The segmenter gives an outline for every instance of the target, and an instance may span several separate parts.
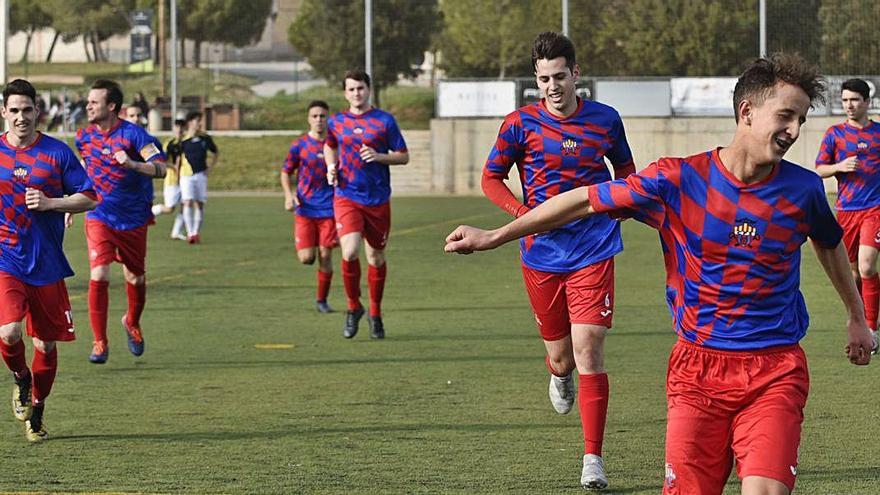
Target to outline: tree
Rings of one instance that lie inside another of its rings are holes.
[[[442,54],[442,67],[450,77],[494,77],[529,76],[534,73],[531,63],[531,45],[534,38],[542,31],[559,30],[561,26],[561,3],[557,0],[499,0],[492,2],[475,2],[468,0],[444,0],[441,6],[444,22],[443,31],[437,44]]]
[[[194,66],[199,67],[201,60],[201,43],[206,42],[228,43],[237,46],[245,46],[259,40],[271,12],[272,0],[254,0],[246,2],[231,0],[180,0],[179,5],[179,20],[182,33],[195,42],[194,57]]]
[[[106,61],[106,56],[100,48],[99,43],[114,35],[126,33],[130,30],[129,14],[136,6],[135,0],[42,0],[46,10],[50,12],[72,12],[76,15],[61,15],[54,19],[52,25],[56,31],[61,33],[62,39],[70,40],[82,35],[88,60]],[[88,54],[90,48],[93,54]]]
[[[21,62],[27,62],[29,49],[33,35],[36,30],[51,26],[53,20],[51,15],[41,7],[39,3],[23,0],[13,0],[10,2],[9,15],[9,29],[12,34],[22,31],[26,33],[26,42]]]
[[[288,38],[293,47],[308,60],[316,74],[334,83],[339,82],[345,71],[364,66],[365,51],[364,44],[364,0],[304,0],[300,14],[288,29]],[[373,71],[372,77],[374,102],[378,105],[379,89],[397,81],[399,76],[412,77],[418,73],[416,66],[423,62],[424,52],[430,48],[433,34],[439,29],[439,12],[436,0],[374,0],[373,5]]]
[[[821,25],[822,38],[820,58],[822,71],[828,74],[844,75],[875,74],[880,73],[880,45],[877,41],[876,29],[880,22],[880,4],[874,1],[864,0],[833,1],[823,0],[818,15]]]

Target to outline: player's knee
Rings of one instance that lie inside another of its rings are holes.
[[[376,267],[380,267],[384,265],[386,261],[384,255],[384,251],[380,250],[373,250],[367,253],[367,260],[370,265]]]
[[[55,348],[55,341],[43,341],[34,337],[32,340],[35,349],[39,352],[43,354],[47,354],[52,352]]]
[[[867,278],[872,277],[877,274],[876,261],[872,260],[862,260],[860,259],[858,263],[858,272],[861,278]]]
[[[575,362],[573,356],[564,354],[558,355],[550,355],[549,358],[550,364],[553,370],[559,375],[566,375],[575,369]]]
[[[109,279],[109,265],[100,265],[90,269],[90,279],[96,281],[105,281]]]
[[[21,327],[21,322],[15,322],[0,326],[0,341],[1,339],[5,345],[16,345],[22,336]]]
[[[315,254],[312,252],[299,252],[298,255],[299,262],[305,265],[312,265],[315,261]]]

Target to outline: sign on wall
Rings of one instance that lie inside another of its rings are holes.
[[[437,85],[437,114],[439,118],[450,117],[502,117],[517,109],[516,83],[512,81],[440,81]]]

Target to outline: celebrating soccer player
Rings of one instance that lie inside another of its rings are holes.
[[[122,262],[129,308],[120,321],[128,339],[128,348],[133,355],[139,356],[145,351],[140,321],[146,302],[145,264],[148,223],[152,220],[151,205],[153,197],[152,179],[165,176],[165,157],[151,136],[140,127],[117,117],[124,97],[119,84],[108,80],[98,80],[92,85],[87,102],[88,127],[77,132],[76,143],[88,174],[94,185],[100,201],[96,209],[87,214],[85,226],[91,268],[89,290],[89,314],[94,336],[94,346],[89,358],[92,363],[101,364],[106,362],[108,357],[107,319],[110,264],[114,261]]]
[[[578,406],[582,423],[585,448],[581,481],[585,488],[602,489],[607,486],[602,450],[609,395],[608,379],[604,365],[604,337],[611,326],[614,296],[614,255],[622,250],[619,223],[604,214],[576,221],[540,236],[531,236],[521,241],[522,270],[528,295],[547,352],[546,364],[550,374],[549,395],[552,406],[559,414],[568,414],[575,400],[573,369],[578,371]],[[575,92],[580,69],[576,62],[574,46],[566,36],[552,32],[543,32],[533,42],[532,62],[543,99],[509,114],[504,121],[483,172],[482,187],[487,197],[506,212],[518,217],[557,194],[582,186],[612,180],[604,158],[612,162],[617,180],[626,177],[635,169],[620,117],[614,109],[600,103],[581,100]],[[517,199],[504,182],[514,164],[518,165],[525,205]]]
[[[663,158],[625,179],[582,187],[557,195],[507,225],[490,232],[462,225],[447,237],[446,251],[463,253],[491,249],[516,238],[550,230],[582,218],[605,212],[622,217],[633,217],[659,231],[667,270],[667,299],[679,339],[673,349],[667,377],[666,494],[720,494],[735,461],[744,494],[788,494],[795,486],[802,419],[809,386],[806,358],[798,343],[807,330],[808,317],[799,284],[801,246],[808,238],[847,311],[845,352],[852,364],[869,364],[872,344],[860,298],[852,278],[840,229],[828,205],[821,179],[811,171],[781,159],[796,140],[813,100],[821,99],[824,86],[816,70],[797,56],[779,54],[752,62],[735,86],[736,132],[730,145],[684,158]]]
[[[179,146],[182,157],[179,170],[181,197],[183,204],[183,215],[189,244],[196,244],[201,242],[200,231],[203,219],[204,207],[207,200],[207,188],[208,176],[216,165],[219,157],[218,149],[212,138],[206,133],[201,130],[202,116],[201,112],[193,111],[186,116],[186,133]]]
[[[326,180],[327,171],[323,150],[327,127],[329,108],[326,102],[318,100],[309,103],[308,112],[309,132],[292,143],[280,174],[280,180],[285,196],[284,206],[287,211],[295,211],[295,245],[300,263],[312,265],[318,257],[316,309],[323,314],[332,312],[327,300],[332,278],[332,250],[338,243],[333,212],[333,187]],[[296,190],[291,189],[291,180],[296,184]]]
[[[824,178],[836,176],[838,183],[837,218],[844,231],[843,238],[851,265],[853,277],[860,285],[862,298],[869,327],[876,333],[880,298],[880,278],[877,271],[877,262],[880,251],[880,126],[868,119],[870,90],[866,81],[859,79],[849,79],[842,84],[841,99],[847,118],[844,122],[829,128],[824,136],[816,162],[816,171]]]
[[[10,130],[0,137],[0,184],[3,190],[4,215],[0,216],[0,294],[0,354],[14,376],[13,411],[16,418],[26,422],[26,438],[33,443],[48,437],[43,422],[45,402],[53,386],[57,368],[56,341],[73,341],[75,337],[70,305],[64,279],[73,275],[62,249],[65,213],[76,213],[94,208],[97,203],[92,185],[74,153],[66,144],[36,131],[38,115],[35,88],[28,82],[17,78],[4,88],[2,114]],[[33,340],[34,353],[30,371],[26,363],[21,321],[27,316],[26,332]]]
[[[370,76],[362,71],[356,70],[345,73],[343,85],[345,96],[350,105],[349,110],[335,114],[329,120],[327,137],[324,147],[328,183],[335,185],[334,213],[341,247],[343,284],[348,301],[348,307],[343,334],[346,339],[356,336],[359,322],[365,312],[360,300],[360,283],[361,273],[359,255],[361,239],[365,240],[365,252],[368,265],[368,279],[370,299],[369,324],[372,338],[381,339],[385,336],[381,307],[387,268],[385,252],[391,221],[390,200],[391,189],[389,165],[405,165],[409,160],[406,144],[392,115],[370,105]]]

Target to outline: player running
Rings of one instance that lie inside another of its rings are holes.
[[[816,171],[823,178],[835,176],[838,182],[837,218],[844,231],[844,240],[854,279],[859,285],[869,327],[876,333],[880,300],[880,278],[877,271],[877,263],[880,246],[880,126],[867,118],[870,104],[870,88],[863,79],[850,79],[843,83],[841,93],[842,104],[847,116],[845,121],[829,128],[824,136],[816,161]]]
[[[204,208],[207,198],[208,177],[219,159],[218,149],[211,136],[201,130],[202,112],[193,111],[186,116],[186,132],[179,146],[181,154],[181,163],[179,167],[179,177],[181,197],[183,204],[183,217],[187,232],[187,236],[189,244],[197,244],[201,242],[200,231],[203,219]]]
[[[87,114],[90,125],[77,132],[76,143],[88,174],[98,194],[99,204],[95,210],[87,214],[85,225],[91,271],[89,287],[89,315],[95,342],[89,359],[93,364],[104,364],[108,357],[108,343],[107,332],[110,264],[115,261],[122,262],[129,308],[120,321],[128,339],[128,348],[133,355],[141,356],[145,349],[140,320],[146,301],[145,263],[148,223],[152,220],[151,205],[153,196],[152,179],[165,177],[165,156],[148,133],[138,126],[117,117],[124,97],[119,84],[108,80],[98,80],[93,84],[88,96]]]
[[[385,253],[391,222],[390,197],[391,191],[389,165],[406,165],[409,160],[406,144],[394,118],[391,114],[370,106],[370,76],[362,71],[355,70],[345,73],[343,86],[350,108],[331,117],[328,124],[328,133],[324,148],[328,182],[335,186],[334,212],[341,248],[343,281],[348,303],[343,336],[350,339],[356,335],[359,322],[365,311],[360,302],[360,283],[361,273],[359,255],[361,239],[365,241],[364,247],[368,266],[368,279],[370,298],[369,324],[372,338],[381,339],[385,336],[381,307],[387,268]]]
[[[316,309],[323,314],[333,312],[327,301],[333,273],[332,262],[332,249],[338,244],[333,213],[333,187],[326,180],[327,171],[323,150],[326,135],[329,107],[325,101],[316,100],[309,103],[308,112],[309,132],[292,143],[280,174],[280,182],[285,195],[284,208],[289,211],[295,211],[295,227],[294,232],[297,255],[301,264],[312,265],[318,257]],[[291,187],[292,182],[296,184],[295,192]]]
[[[2,113],[10,130],[0,136],[0,179],[4,207],[0,222],[0,349],[4,363],[12,372],[15,383],[12,402],[14,416],[25,423],[25,437],[32,442],[44,441],[48,436],[43,421],[46,400],[52,388],[57,370],[57,341],[73,341],[75,336],[70,304],[64,279],[74,274],[62,251],[65,213],[77,213],[94,208],[97,203],[92,185],[72,150],[62,142],[36,131],[38,117],[35,88],[28,82],[17,78],[4,87]],[[31,368],[27,368],[21,321],[27,316],[27,334],[32,338],[34,352]]]
[[[529,236],[520,242],[522,267],[526,288],[547,353],[546,364],[550,374],[549,392],[551,404],[559,414],[568,414],[575,400],[573,369],[578,371],[578,403],[585,445],[581,483],[585,488],[604,489],[608,483],[601,455],[609,396],[608,378],[604,365],[604,338],[611,325],[614,296],[614,256],[623,249],[618,222],[604,214],[576,221],[540,236]],[[612,180],[605,159],[613,164],[615,179],[623,178],[636,171],[620,117],[614,109],[601,103],[583,100],[576,95],[576,83],[580,74],[573,45],[567,37],[555,32],[543,32],[533,42],[532,59],[538,86],[544,98],[539,102],[519,109],[506,117],[483,171],[482,188],[487,197],[506,212],[517,218],[556,194],[582,186]],[[514,163],[518,166],[525,204],[517,199],[504,183]]]
[[[805,334],[809,319],[799,287],[801,246],[809,237],[819,259],[847,310],[845,353],[853,364],[868,365],[873,341],[865,321],[864,310],[850,272],[840,229],[827,203],[821,178],[799,166],[781,159],[794,143],[813,101],[821,100],[824,87],[816,69],[798,57],[780,54],[753,62],[738,80],[734,93],[737,127],[731,145],[684,158],[663,158],[625,179],[579,188],[560,194],[502,228],[486,231],[462,225],[447,237],[446,251],[464,253],[494,248],[513,239],[553,229],[578,219],[601,213],[634,218],[659,230],[667,271],[667,300],[679,338],[672,351],[667,378],[666,494],[720,494],[735,461],[744,494],[787,494],[794,488],[802,421],[809,385],[806,358],[798,343]]]

